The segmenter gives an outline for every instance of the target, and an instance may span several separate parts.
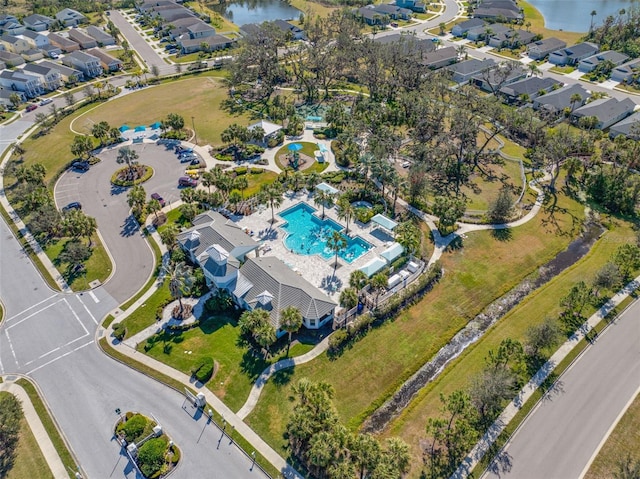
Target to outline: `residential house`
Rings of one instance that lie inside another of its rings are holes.
[[[31,48],[35,48],[42,49],[51,44],[47,36],[32,30],[26,30],[20,37],[27,41],[31,47]]]
[[[249,130],[253,130],[257,128],[262,128],[264,135],[261,143],[266,144],[270,138],[275,137],[278,131],[282,130],[282,126],[265,120],[261,120],[247,127]]]
[[[22,56],[8,51],[0,50],[0,61],[4,63],[8,67],[15,67],[23,64],[26,62]]]
[[[66,27],[74,27],[79,25],[88,21],[86,17],[79,12],[70,8],[66,8],[55,14],[55,19],[59,21]]]
[[[201,267],[208,285],[218,288],[229,288],[236,279],[238,270],[248,254],[254,253],[260,245],[243,231],[237,224],[214,211],[208,211],[195,217],[193,221],[193,226],[177,236],[177,241],[180,246],[189,256],[190,260]]]
[[[488,24],[484,20],[477,18],[474,18],[467,20],[457,24],[452,28],[451,32],[453,36],[457,37],[461,37],[465,36],[467,32],[471,29],[480,27],[484,27]]]
[[[283,31],[290,39],[295,40],[301,40],[305,38],[304,31],[298,27],[290,23],[280,19],[278,19],[273,21],[273,24]]]
[[[62,56],[62,51],[59,47],[49,44],[41,48],[41,49],[45,55],[51,58],[58,58],[61,54]]]
[[[478,6],[474,8],[473,17],[478,18],[483,18],[508,21],[511,22],[521,21],[524,17],[522,10],[516,3],[514,0],[481,0],[478,4]]]
[[[411,17],[413,12],[410,10],[405,8],[401,8],[395,5],[391,4],[378,4],[373,6],[374,10],[381,15],[385,15],[394,20],[409,20]]]
[[[52,24],[55,20],[52,18],[44,15],[38,14],[33,14],[24,18],[23,22],[26,28],[32,31],[38,32],[48,30]]]
[[[587,73],[594,71],[598,66],[604,62],[609,62],[615,66],[619,66],[629,59],[627,55],[614,51],[609,50],[609,51],[600,52],[584,59],[579,62],[578,66],[578,70],[582,72]]]
[[[389,17],[385,15],[380,14],[374,9],[372,5],[362,7],[356,10],[355,15],[358,17],[368,25],[372,26],[375,25],[388,25],[389,21]]]
[[[478,26],[468,29],[466,33],[468,40],[474,41],[478,41],[485,40],[487,33],[491,38],[491,36],[500,34],[511,30],[512,29],[508,26],[500,24],[488,24],[484,25]]]
[[[87,54],[91,55],[99,59],[101,65],[104,71],[113,72],[118,71],[122,69],[123,65],[122,61],[116,58],[97,48],[87,50]]]
[[[6,51],[17,54],[24,52],[33,48],[32,46],[26,39],[11,35],[3,34],[5,35],[0,36],[0,45],[2,45]]]
[[[435,50],[435,51],[423,54],[418,61],[419,64],[433,70],[441,68],[455,63],[458,59],[458,55],[456,47],[451,46]]]
[[[610,127],[609,134],[610,138],[614,138],[620,135],[623,135],[629,138],[636,140],[640,140],[640,112],[636,112],[631,115]]]
[[[4,14],[0,14],[0,31],[4,30],[4,29],[7,24],[18,23],[19,23],[19,21],[17,17],[11,14],[6,14],[2,13]]]
[[[601,98],[588,103],[581,107],[574,110],[571,115],[571,119],[575,124],[583,118],[595,117],[597,120],[595,127],[598,129],[603,130],[622,120],[633,113],[636,105],[631,99],[627,98],[620,100],[613,98]]]
[[[171,23],[176,20],[183,18],[192,18],[197,21],[199,19],[192,12],[185,8],[181,10],[175,11],[166,10],[157,12],[157,16],[161,19],[163,23]]]
[[[36,61],[42,59],[44,55],[43,54],[41,50],[37,49],[29,49],[29,50],[22,52],[21,55],[27,62],[31,62]]]
[[[171,16],[175,14],[185,14],[194,15],[187,8],[174,2],[165,4],[152,6],[146,10],[146,13],[153,16],[157,16],[163,18],[166,16]]]
[[[253,23],[249,23],[243,25],[239,27],[239,32],[244,36],[254,36],[258,34],[260,30],[260,26],[257,24]]]
[[[535,60],[542,60],[555,51],[557,51],[566,47],[566,42],[565,42],[554,37],[550,37],[533,42],[529,44],[527,48],[529,57]]]
[[[488,45],[497,48],[504,48],[513,49],[531,43],[535,38],[537,34],[520,29],[516,30],[510,29],[510,30],[490,36]]]
[[[12,15],[0,15],[0,33],[11,35],[19,35],[23,33],[27,29],[24,25]]]
[[[549,112],[557,114],[561,113],[566,109],[574,109],[583,105],[591,94],[580,84],[571,84],[538,97],[533,100],[533,108],[536,110],[543,109]],[[576,95],[580,97],[579,101],[575,101]]]
[[[276,335],[281,336],[286,333],[281,328],[281,315],[283,310],[289,307],[293,307],[301,313],[304,326],[309,329],[318,329],[332,320],[337,304],[330,298],[290,268],[279,258],[272,256],[249,258],[240,268],[237,275],[237,279],[231,292],[236,302],[242,307],[248,310],[263,309],[270,313],[270,322],[276,330]]]
[[[184,34],[188,35],[189,31],[187,28],[195,23],[201,21],[193,17],[187,17],[172,21],[169,26],[173,27],[169,30],[168,29],[168,34],[171,40],[175,40]],[[241,32],[244,26],[240,28],[240,33]],[[253,25],[252,23],[248,25]]]
[[[555,88],[562,86],[562,82],[549,77],[536,77],[534,76],[510,83],[501,87],[499,91],[509,103],[525,102],[526,103],[549,92]]]
[[[425,3],[420,1],[414,0],[396,0],[395,5],[402,8],[408,9],[414,12],[425,13],[427,10]]]
[[[186,54],[201,51],[205,43],[207,51],[214,51],[229,48],[233,45],[234,41],[227,37],[220,35],[216,35],[200,38],[192,39],[185,35],[176,40],[180,48],[182,54]]]
[[[60,72],[56,68],[36,63],[28,63],[23,67],[22,71],[28,74],[39,77],[44,89],[49,91],[53,91],[59,88],[62,83]]]
[[[60,34],[56,33],[49,33],[48,38],[51,44],[59,48],[64,52],[69,53],[80,49],[80,45],[76,42]]]
[[[413,56],[419,56],[436,50],[437,44],[429,39],[424,39],[418,38],[413,35],[402,33],[391,33],[393,34],[376,36],[373,40],[376,43],[384,45],[393,45],[400,54],[406,57]]]
[[[82,49],[94,48],[97,47],[97,41],[92,37],[88,35],[80,29],[72,28],[68,31],[68,35],[70,39],[78,43]]]
[[[7,67],[5,63],[1,61],[0,62],[0,70],[2,70],[6,68]]]
[[[87,53],[79,51],[75,51],[63,57],[62,62],[64,65],[81,70],[86,78],[93,78],[102,74],[103,70],[99,59]]]
[[[116,42],[114,37],[107,33],[101,28],[92,25],[86,26],[86,31],[88,35],[95,39],[99,46],[105,46],[114,45]]]
[[[197,21],[186,27],[187,33],[191,39],[201,39],[217,35],[216,34],[216,30],[211,26],[200,20]]]
[[[7,89],[24,93],[27,98],[34,98],[44,93],[44,89],[39,77],[25,73],[19,70],[3,70],[0,74],[0,86]]]
[[[83,72],[77,69],[73,68],[57,63],[52,62],[48,60],[43,61],[38,63],[39,65],[51,68],[57,71],[60,75],[61,80],[66,83],[75,84],[75,83],[84,81],[85,77]]]
[[[571,65],[569,66],[577,65],[582,60],[597,53],[599,49],[598,45],[588,42],[584,42],[555,51],[550,54],[548,60],[552,64],[561,66],[566,65]]]
[[[146,0],[141,3],[136,5],[136,8],[141,12],[146,13],[150,11],[155,7],[170,5],[174,5],[177,3],[172,0]]]
[[[0,104],[6,107],[13,108],[12,95],[17,94],[21,102],[25,102],[27,98],[22,92],[14,91],[7,89],[0,89]]]
[[[497,92],[504,86],[522,79],[526,77],[528,72],[519,65],[513,67],[509,65],[499,65],[495,68],[490,70],[483,71],[475,75],[471,79],[471,83],[485,91],[492,92]]]
[[[469,82],[472,77],[495,67],[496,63],[493,59],[489,58],[482,60],[473,58],[456,63],[445,68],[451,73],[453,81],[459,84],[463,84]]]
[[[614,68],[611,72],[610,79],[615,81],[622,82],[631,83],[635,75],[640,73],[640,58],[636,58]]]

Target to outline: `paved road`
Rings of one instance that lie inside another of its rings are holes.
[[[131,48],[135,50],[140,55],[150,71],[153,66],[157,66],[161,75],[172,73],[176,70],[172,65],[167,64],[153,48],[127,20],[119,10],[109,10],[110,18],[128,42]]]
[[[192,418],[192,411],[182,409],[183,397],[178,393],[108,358],[99,351],[94,341],[94,333],[98,319],[118,304],[103,287],[90,293],[65,295],[49,289],[24,253],[4,222],[0,222],[0,293],[6,308],[6,319],[0,327],[0,374],[24,373],[36,380],[88,477],[93,478],[121,477],[134,478],[135,474],[112,437],[112,429],[116,418],[115,409],[132,410],[155,416],[183,451],[184,462],[175,473],[175,478],[211,477],[211,471],[216,471],[216,477],[243,478],[265,478],[257,468],[250,472],[251,460],[224,439],[216,449],[221,433],[201,417]]]
[[[579,478],[607,432],[627,403],[637,392],[640,387],[640,302],[636,302],[607,330],[561,378],[554,392],[535,409],[506,447],[505,451],[511,463],[510,472],[485,472],[484,479],[503,477],[522,479],[554,479]]]
[[[69,170],[62,175],[55,188],[54,195],[57,205],[61,207],[73,201],[80,201],[86,213],[96,218],[100,232],[116,265],[116,270],[105,286],[106,291],[120,303],[124,302],[143,286],[153,271],[153,256],[148,244],[141,235],[137,224],[130,212],[127,203],[128,188],[113,187],[110,183],[111,175],[122,166],[116,163],[118,148],[104,149],[98,156],[103,160],[84,173],[73,170]],[[151,193],[158,192],[167,202],[179,200],[180,196],[177,186],[177,178],[184,173],[185,165],[180,163],[173,152],[157,145],[145,143],[131,146],[139,155],[141,163],[154,167],[154,176],[143,185],[147,193],[148,200]]]

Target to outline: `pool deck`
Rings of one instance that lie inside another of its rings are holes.
[[[387,248],[393,239],[389,233],[378,228],[356,222],[349,222],[349,236],[360,236],[375,247],[351,263],[338,259],[339,266],[333,279],[333,258],[326,260],[319,255],[301,255],[291,252],[284,244],[285,231],[278,226],[286,223],[277,213],[304,201],[317,210],[315,214],[320,218],[322,210],[313,203],[313,196],[304,191],[297,194],[287,193],[281,207],[275,209],[275,225],[271,225],[271,209],[268,207],[249,216],[236,218],[237,225],[254,232],[254,239],[261,242],[260,256],[275,256],[281,259],[295,271],[312,284],[322,290],[337,302],[341,290],[347,287],[351,272],[361,267]],[[335,208],[325,208],[325,216],[345,226],[345,222],[338,219]]]

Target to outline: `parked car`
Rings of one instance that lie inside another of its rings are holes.
[[[53,52],[49,54],[52,59],[58,59],[60,55],[58,53],[54,52]]]
[[[71,202],[62,208],[63,213],[64,212],[67,212],[75,209],[80,210],[82,209],[81,203],[79,202]]]
[[[199,177],[200,171],[197,169],[187,169],[184,174],[192,178],[196,179]]]
[[[90,169],[90,165],[88,161],[75,161],[71,164],[72,169],[83,171],[87,171]]]
[[[49,98],[45,98],[40,102],[40,106],[43,106],[49,104],[53,102],[53,99]]]
[[[26,107],[26,111],[29,112],[33,111],[33,110],[37,109],[37,105],[33,104],[31,104]]]
[[[195,156],[185,156],[179,158],[180,163],[191,163],[193,160],[198,159]]]
[[[199,158],[195,158],[191,161],[190,165],[193,166],[199,166],[200,164],[200,160]]]
[[[406,161],[402,163],[402,167],[405,168],[409,168],[411,165],[412,164],[408,161]]]
[[[185,187],[193,187],[197,186],[197,180],[187,176],[184,176],[179,178],[178,182],[178,186]]]
[[[194,149],[190,148],[184,147],[181,145],[177,145],[175,148],[175,150],[176,154],[183,153],[192,153]]]
[[[161,207],[164,207],[166,203],[164,199],[157,193],[152,193],[151,196],[152,199],[156,200],[160,203]]]

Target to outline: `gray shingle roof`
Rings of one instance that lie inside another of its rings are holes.
[[[488,58],[483,60],[473,58],[463,61],[459,62],[444,68],[454,73],[468,74],[478,72],[495,66],[496,62],[492,59]]]
[[[593,116],[597,117],[600,122],[606,123],[617,116],[626,111],[633,111],[635,104],[631,99],[627,98],[620,101],[614,98],[601,98],[585,105],[577,109],[573,112],[573,116],[578,117],[588,117]]]
[[[534,102],[535,105],[540,105],[550,110],[560,111],[571,106],[571,97],[575,94],[579,94],[584,102],[589,96],[589,94],[585,88],[578,84],[572,84],[546,94],[537,98]]]
[[[272,325],[278,330],[280,324],[280,311],[290,306],[297,308],[305,319],[312,319],[319,320],[334,310],[336,303],[318,289],[292,270],[281,260],[272,256],[248,259],[240,269],[236,290],[239,293],[246,289],[242,296],[246,303],[252,308],[262,308],[270,311]],[[266,291],[274,297],[270,304],[262,305],[257,297]],[[248,284],[252,285],[247,289]]]
[[[542,90],[548,90],[555,85],[561,85],[561,82],[552,78],[547,77],[543,78],[537,77],[531,77],[514,82],[501,88],[500,92],[508,96],[517,97],[524,94],[529,95],[535,94]]]

